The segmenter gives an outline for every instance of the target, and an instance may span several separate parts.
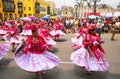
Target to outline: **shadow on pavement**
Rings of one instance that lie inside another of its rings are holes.
[[[51,70],[47,70],[45,74],[42,74],[42,79],[120,79],[120,74],[114,74],[107,72],[94,72],[93,74],[89,75],[85,74],[85,72],[80,68],[79,67],[74,69],[68,70],[64,70],[61,68],[57,68],[59,67],[52,69]],[[23,70],[18,67],[6,67],[8,68],[3,68],[5,69],[1,70],[0,75],[0,79],[36,79],[36,77],[35,73],[29,73]]]
[[[41,75],[43,76],[43,79],[120,79],[120,74],[113,74],[106,71],[104,72],[95,72],[91,74],[85,74],[85,71],[80,68],[77,68],[76,70],[76,68],[72,70],[63,70],[59,68],[57,68],[47,71],[45,75]]]
[[[112,42],[115,41],[120,41],[117,39],[113,39],[115,40],[111,40]]]
[[[54,46],[52,51],[50,52],[55,53],[59,52],[59,49],[55,47]]]
[[[7,67],[3,69],[2,69],[0,73],[0,79],[35,79],[36,77],[34,73],[30,73],[25,71],[18,67]]]
[[[4,59],[0,60],[0,69],[2,69],[8,66],[9,64],[13,59],[9,58],[2,58]]]
[[[42,79],[60,79],[60,77],[62,74],[62,69],[58,68],[53,68],[55,69],[48,70],[47,69],[46,74],[42,75]]]
[[[80,79],[120,79],[120,74],[114,74],[110,73],[107,71],[103,71],[99,72],[101,71],[96,71],[91,74],[86,74],[84,70],[83,70],[79,67],[75,67],[75,70],[74,70],[76,77],[78,77]]]
[[[67,40],[63,38],[60,38],[54,41],[59,42],[63,42],[67,41]]]

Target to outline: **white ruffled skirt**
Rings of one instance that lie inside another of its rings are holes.
[[[51,69],[58,66],[58,65],[60,61],[60,59],[55,55],[48,51],[43,51],[45,52],[41,54],[37,54],[29,52],[27,53],[29,54],[24,54],[22,50],[21,52],[20,52],[16,55],[15,55],[14,59],[18,66],[24,70],[30,72],[37,72]]]
[[[53,36],[57,36],[55,35],[63,36],[66,34],[64,33],[60,30],[53,30],[49,33]]]
[[[8,32],[7,31],[0,29],[0,35],[4,35]]]
[[[21,34],[19,35],[26,35],[24,36],[31,35],[32,35],[32,31],[30,30],[23,30]]]
[[[48,45],[56,45],[56,43],[52,38],[48,37],[44,39],[46,40],[44,41],[46,41]]]
[[[89,54],[88,50],[83,47],[81,47],[81,48],[75,51],[71,54],[71,59],[74,64],[81,67],[85,67],[83,68],[87,71],[107,71],[107,70],[109,66],[109,64],[104,57],[102,57],[98,60],[94,57],[96,56],[92,56],[92,58]]]
[[[8,53],[10,46],[11,45],[5,44],[0,44],[0,60]]]
[[[23,39],[23,37],[18,35],[13,36],[11,37],[7,35],[6,35],[2,37],[6,40],[4,41],[11,44],[14,43],[19,44]]]
[[[78,66],[82,67],[89,68],[89,52],[83,47],[81,47],[81,48],[75,51],[71,54],[71,58],[72,62]]]

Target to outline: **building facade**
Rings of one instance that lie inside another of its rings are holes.
[[[61,15],[67,17],[72,17],[74,14],[74,9],[72,7],[68,6],[63,6],[61,9]]]
[[[75,13],[79,16],[77,17],[86,17],[90,15],[94,15],[94,10],[93,12],[94,8],[92,5],[91,7],[85,6],[81,6],[83,7],[78,7],[77,10],[77,13]],[[99,16],[100,14],[113,13],[114,13],[115,9],[108,5],[104,4],[99,4],[101,5],[97,5],[96,8],[96,15]],[[74,12],[76,12],[75,10],[77,9],[75,9],[74,8]],[[105,5],[105,7],[102,6]]]
[[[0,18],[3,19],[8,19],[17,18],[24,17],[32,15],[38,17],[44,17],[42,16],[47,15],[48,11],[48,6],[49,6],[47,2],[44,0],[0,0]]]
[[[45,0],[49,3],[49,7],[48,8],[50,9],[48,13],[48,14],[53,15],[57,14],[56,13],[55,6],[55,2],[54,4],[53,0]]]
[[[15,0],[0,0],[0,18],[3,19],[12,18],[17,16],[15,15],[17,15],[15,11],[16,11],[15,6]]]
[[[3,13],[2,2],[0,2],[0,18],[3,18],[3,14],[1,13]]]
[[[48,14],[48,10],[50,10],[48,8],[49,4],[48,6],[49,3],[47,1],[43,0],[39,0],[40,2],[40,17],[42,17]]]

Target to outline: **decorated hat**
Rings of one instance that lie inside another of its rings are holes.
[[[38,29],[36,25],[37,24],[32,24],[32,29],[30,30],[36,30],[37,32]]]
[[[45,24],[44,20],[43,22],[42,20],[40,23],[40,26],[44,26]]]
[[[81,24],[86,25],[88,23],[85,21]]]
[[[5,20],[4,22],[3,20],[2,25],[6,25]]]
[[[11,25],[15,24],[15,21],[11,20],[10,23]]]
[[[96,25],[94,24],[90,24],[88,27],[89,30],[95,30],[96,29]]]

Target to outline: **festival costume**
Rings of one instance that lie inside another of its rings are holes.
[[[76,37],[75,37],[70,40],[74,43],[73,44],[72,46],[75,51],[71,54],[71,58],[72,62],[78,66],[82,67],[86,69],[89,68],[89,53],[86,47],[90,44],[89,43],[88,40],[84,40],[87,39],[89,35],[88,32],[89,31],[87,27],[82,26],[80,29],[79,33],[76,34]]]
[[[12,26],[8,31],[6,35],[3,36],[3,38],[4,38],[6,42],[11,44],[14,43],[18,44],[22,41],[23,37],[18,34],[18,31],[16,26]]]
[[[24,35],[27,36],[32,35],[32,30],[31,32],[32,25],[28,24],[26,24],[25,27],[20,35]]]
[[[11,45],[5,44],[0,44],[0,60],[8,53],[10,46]]]
[[[55,25],[55,29],[50,32],[51,35],[58,38],[61,36],[64,36],[66,34],[61,31],[62,27],[61,29],[62,26],[61,23],[56,23]]]
[[[93,71],[106,71],[109,65],[109,64],[106,60],[104,56],[105,52],[101,45],[102,41],[100,40],[99,36],[96,36],[96,37],[92,35],[90,35],[90,44],[91,42],[90,48],[93,54],[94,55],[90,57],[89,62],[89,66],[88,70]],[[96,45],[97,44],[99,45]]]
[[[102,42],[98,36],[95,37],[95,38],[91,35],[87,34],[86,36],[86,34],[82,34],[79,38],[81,39],[77,39],[81,41],[75,44],[80,45],[82,46],[78,46],[77,49],[78,50],[76,50],[71,54],[71,58],[72,62],[78,66],[82,67],[83,68],[87,71],[106,71],[109,65],[109,64],[106,60],[104,56],[104,50],[100,44],[101,44]],[[90,26],[89,29],[95,29],[95,26],[94,28],[92,24],[91,28]],[[100,45],[97,45],[95,44],[99,44]],[[92,56],[91,54],[92,51]],[[85,39],[87,40],[84,40]]]
[[[86,38],[85,37],[84,35],[81,35],[78,40],[80,40],[78,42],[73,45],[78,44],[76,45],[77,49],[71,54],[71,59],[74,64],[81,67],[88,68],[89,68],[89,53],[87,49],[84,47],[86,46],[90,43],[87,42],[82,40]]]
[[[82,36],[87,36],[84,34],[89,32],[87,31],[89,31],[87,27],[81,27],[80,31],[74,35],[77,35],[71,39],[71,40],[73,44],[72,46],[74,50],[76,50],[78,46],[78,44],[82,45]]]
[[[3,23],[2,21],[2,25],[0,29],[0,36],[2,36],[6,34],[7,34],[8,27],[7,26],[4,21]]]
[[[55,55],[48,51],[46,51],[47,45],[43,38],[40,36],[38,36],[38,40],[35,42],[32,41],[33,37],[34,36],[29,36],[28,41],[27,39],[28,43],[27,41],[25,48],[20,51],[15,55],[14,59],[18,66],[24,70],[30,72],[37,72],[51,69],[57,66],[58,66],[58,64],[60,61],[60,59]]]
[[[56,45],[56,43],[52,38],[52,36],[49,32],[49,31],[44,28],[39,28],[38,32],[39,30],[39,35],[40,35],[44,38],[48,45]]]

